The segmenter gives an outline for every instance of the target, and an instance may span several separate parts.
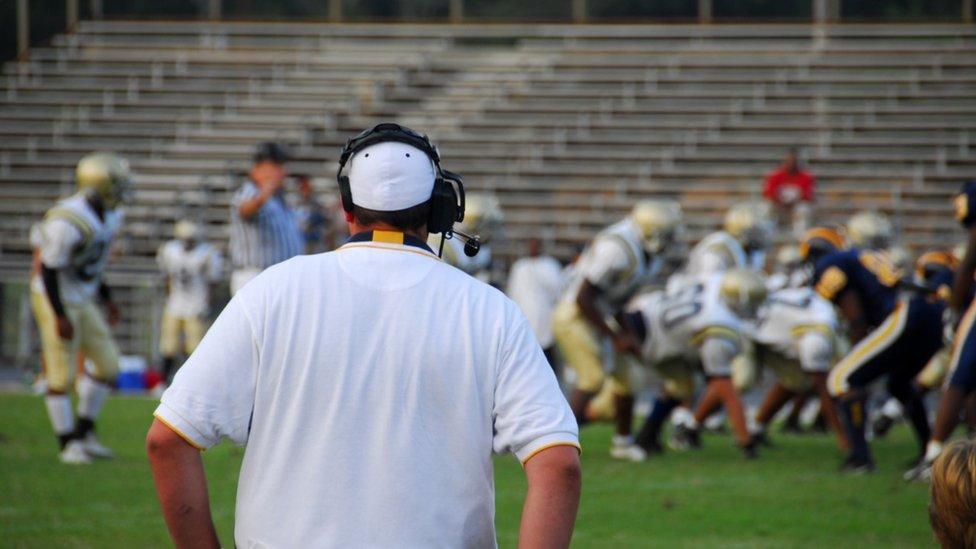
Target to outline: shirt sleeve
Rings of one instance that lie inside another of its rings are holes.
[[[812,175],[808,173],[804,173],[802,189],[803,190],[802,197],[803,201],[811,202],[815,199],[815,179]]]
[[[619,242],[608,238],[598,240],[581,267],[580,271],[584,279],[602,290],[606,290],[613,285],[615,279],[630,267],[630,258],[628,253]]]
[[[255,336],[257,332],[241,298],[245,293],[235,296],[215,321],[195,351],[177,373],[171,386],[166,390],[154,415],[192,445],[200,449],[212,447],[226,438],[241,446],[247,441],[254,401],[255,383],[259,357],[259,342]]]
[[[220,253],[217,249],[212,249],[209,256],[207,277],[210,282],[218,282],[220,279],[221,272],[223,268],[223,259]]]
[[[247,182],[241,186],[234,195],[232,201],[232,207],[236,213],[238,207],[244,202],[253,198],[259,194],[259,189],[253,182]],[[247,221],[251,218],[242,218],[243,221]]]
[[[834,302],[847,286],[848,282],[848,277],[842,268],[832,262],[822,262],[816,265],[814,277],[814,289],[820,296],[829,301]]]
[[[70,222],[59,218],[53,218],[44,222],[40,229],[38,237],[42,263],[50,269],[59,269],[67,267],[71,260],[72,253],[83,238],[82,232]]]
[[[579,448],[578,426],[566,400],[559,388],[557,381],[523,315],[514,310],[510,315],[509,332],[496,373],[493,415],[495,435],[493,441],[493,447],[496,453],[512,452],[523,464],[535,454],[552,446],[566,445]]]

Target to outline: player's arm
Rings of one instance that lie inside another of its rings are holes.
[[[50,304],[56,316],[58,333],[61,338],[65,340],[69,340],[73,338],[74,333],[72,324],[67,316],[61,297],[58,278],[58,271],[49,267],[43,263],[40,266],[42,280]]]
[[[249,219],[256,215],[266,202],[281,188],[283,181],[272,180],[262,185],[257,185],[257,191],[245,193],[239,200],[237,206],[237,210],[242,219]]]
[[[976,223],[969,230],[969,237],[965,253],[955,274],[952,291],[949,302],[950,308],[957,314],[961,314],[967,305],[967,299],[971,292],[974,281],[974,275],[976,275]]]
[[[211,514],[208,491],[200,451],[163,423],[157,419],[152,425],[147,436],[147,451],[158,496],[169,532],[176,548],[219,548],[220,546]]]
[[[521,520],[518,546],[522,549],[533,548],[556,548],[569,547],[581,493],[582,475],[578,450],[571,446],[554,446],[534,454],[524,465],[528,487]]]
[[[639,354],[639,347],[631,334],[621,324],[618,330],[610,326],[597,304],[597,300],[602,290],[587,280],[584,280],[577,295],[577,304],[583,317],[602,334],[611,338],[616,349],[620,351],[631,352],[635,354]]]

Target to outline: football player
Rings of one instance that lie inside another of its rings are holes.
[[[954,329],[952,351],[947,379],[937,411],[933,433],[926,446],[923,461],[904,474],[907,480],[928,479],[932,464],[942,451],[944,444],[956,426],[967,397],[976,389],[976,302],[973,298],[974,280],[976,273],[976,181],[968,181],[955,199],[956,218],[968,232],[968,243],[960,265],[956,271],[949,301],[947,328]],[[955,320],[962,311],[966,311],[957,325]]]
[[[755,443],[766,442],[766,428],[780,409],[795,396],[811,390],[819,399],[821,412],[838,437],[840,447],[846,449],[847,445],[842,428],[827,387],[827,375],[833,365],[838,349],[836,332],[838,324],[834,307],[808,287],[783,288],[771,294],[758,312],[755,330],[755,359],[760,365],[769,367],[777,375],[777,381],[768,391],[757,413],[751,431]]]
[[[177,355],[181,349],[187,357],[192,353],[204,334],[204,317],[209,307],[213,284],[218,281],[222,267],[222,260],[218,251],[202,239],[201,226],[188,219],[182,219],[174,225],[174,239],[162,244],[157,253],[157,262],[167,281],[168,295],[161,324],[160,347],[163,363],[163,382],[167,384],[172,380]],[[183,345],[179,345],[181,336]]]
[[[836,232],[825,228],[816,228],[806,233],[800,252],[814,263],[814,287],[821,296],[836,305],[849,327],[849,335],[853,348],[831,371],[828,377],[828,389],[837,402],[850,451],[842,466],[845,472],[860,473],[873,471],[874,463],[865,434],[866,408],[869,384],[882,376],[887,376],[887,390],[901,403],[923,449],[930,433],[924,402],[912,383],[914,378],[941,346],[941,316],[946,304],[940,300],[932,301],[922,294],[899,299],[900,274],[892,267],[885,254],[853,248],[842,251],[842,240]]]
[[[729,414],[736,442],[748,458],[756,457],[756,449],[749,436],[742,403],[732,383],[732,363],[742,354],[749,337],[743,334],[743,319],[751,319],[765,298],[766,290],[762,277],[752,270],[737,268],[693,282],[674,292],[657,292],[637,297],[627,310],[631,311],[628,321],[641,341],[641,360],[644,365],[655,369],[665,380],[663,395],[655,400],[654,406],[636,439],[639,450],[630,454],[632,460],[643,460],[646,455],[662,451],[659,439],[662,426],[675,407],[694,393],[697,364],[701,366],[707,382],[690,426],[679,425],[676,429],[685,431],[677,438],[693,446],[699,446],[698,425],[723,405]]]
[[[124,218],[120,206],[127,199],[131,185],[129,166],[123,158],[111,153],[94,153],[81,158],[74,174],[79,192],[61,201],[48,211],[36,234],[36,243],[40,253],[41,267],[31,284],[31,305],[40,333],[48,390],[45,402],[50,419],[61,448],[60,458],[64,463],[85,464],[93,457],[112,458],[113,452],[99,442],[95,434],[95,422],[118,373],[119,351],[108,326],[118,321],[120,314],[102,277],[112,242]],[[77,383],[77,421],[72,410],[70,392],[74,386],[76,356],[80,352],[94,364],[92,375],[81,375]],[[105,307],[107,318],[99,307],[99,303]]]
[[[607,382],[613,395],[616,430],[611,453],[614,457],[625,458],[632,444],[631,428],[634,399],[627,364],[622,357],[627,354],[639,355],[640,347],[626,323],[624,307],[648,276],[650,261],[654,255],[659,254],[674,240],[682,219],[680,207],[676,202],[649,200],[637,202],[629,216],[600,232],[585,250],[576,264],[571,282],[553,313],[553,333],[561,356],[576,374],[576,387],[570,397],[570,404],[581,427],[591,419],[587,413],[588,405]],[[614,350],[610,375],[605,375],[602,346],[609,339]]]
[[[464,242],[456,238],[444,241],[443,253],[442,257],[444,261],[485,282],[495,282],[492,278],[493,260],[491,246],[492,238],[497,236],[504,217],[498,199],[494,195],[482,193],[470,193],[466,196],[464,220],[459,225],[460,230],[467,234],[479,236],[481,242],[480,251],[473,257],[468,257],[464,252]],[[432,234],[429,239],[429,243],[433,249],[437,250],[441,244],[441,235]]]
[[[701,240],[690,252],[686,269],[686,273],[692,277],[703,276],[728,270],[734,268],[748,268],[761,271],[765,264],[765,255],[770,239],[772,230],[769,213],[769,204],[764,202],[746,202],[734,206],[727,212],[724,222],[724,230],[711,233]]]

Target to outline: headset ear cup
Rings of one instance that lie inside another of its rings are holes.
[[[342,206],[345,212],[352,213],[353,209],[353,203],[351,193],[351,188],[349,180],[347,176],[339,176],[337,179]]]
[[[428,232],[433,233],[442,233],[451,229],[458,215],[457,196],[452,185],[451,185],[439,177],[435,180],[431,200],[430,215],[428,219]]]

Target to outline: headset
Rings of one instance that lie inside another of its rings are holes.
[[[455,234],[465,241],[464,251],[467,256],[474,257],[480,249],[480,238],[454,229],[454,224],[463,221],[465,208],[465,194],[462,179],[460,175],[441,168],[439,153],[426,136],[406,127],[393,123],[381,123],[348,140],[340,153],[337,179],[343,210],[350,214],[353,210],[353,200],[349,178],[342,173],[347,163],[354,154],[370,146],[383,142],[400,142],[418,149],[425,153],[434,165],[436,173],[430,201],[430,213],[427,223],[428,233],[442,233],[442,238],[438,256],[442,255],[444,240],[453,238]]]

